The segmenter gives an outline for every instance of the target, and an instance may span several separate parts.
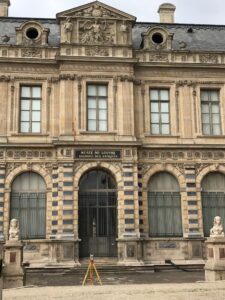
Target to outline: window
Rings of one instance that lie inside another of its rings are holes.
[[[35,86],[23,86],[21,87],[20,108],[20,132],[23,133],[40,133],[41,131],[41,87]]]
[[[169,118],[170,120],[169,111],[169,91],[165,89],[151,89],[150,92],[150,104],[151,124],[151,134],[170,134],[170,129]]]
[[[221,133],[220,118],[219,95],[219,91],[213,90],[215,91],[210,91],[205,90],[201,91],[201,105],[202,125],[202,131],[204,135],[220,135]]]
[[[19,220],[20,226],[20,236],[22,239],[26,239],[45,238],[46,234],[46,185],[44,180],[39,174],[32,172],[26,172],[17,176],[13,182],[12,187],[10,209],[10,219],[15,218]]]
[[[153,175],[150,180],[148,187],[148,205],[149,227],[149,232],[150,236],[159,237],[171,237],[182,236],[182,229],[181,206],[181,200],[179,183],[175,177],[169,173],[165,172],[160,172]]]
[[[89,84],[87,88],[87,116],[88,122],[87,126],[89,131],[107,131],[107,98],[108,89],[106,85],[99,85]]]
[[[220,216],[224,221],[225,219],[225,175],[221,173],[217,172],[211,172],[213,173],[208,173],[203,179],[201,184],[202,190],[201,194],[202,200],[203,227],[204,232],[204,236],[207,237],[210,235],[210,229],[211,229],[213,225],[213,221],[215,216]]]

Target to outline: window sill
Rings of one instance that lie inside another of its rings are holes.
[[[28,137],[26,136],[31,137],[29,136],[34,137],[39,136],[37,137],[43,136],[44,137],[49,136],[49,134],[35,133],[14,133],[10,135],[12,136],[16,136],[14,137],[20,136],[24,137],[24,136]]]
[[[159,138],[157,137],[166,138],[178,138],[181,136],[179,135],[170,135],[172,134],[166,135],[160,135],[156,134],[158,135],[148,134],[144,134],[144,137],[155,137]]]
[[[106,131],[102,132],[104,131],[80,131],[80,134],[89,135],[115,135],[118,133],[114,131],[115,132],[110,132]]]
[[[197,138],[225,138],[225,135],[197,135]]]

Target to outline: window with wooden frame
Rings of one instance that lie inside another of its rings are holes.
[[[87,127],[88,131],[93,131],[106,132],[108,129],[108,86],[104,84],[88,84],[87,87]]]
[[[221,133],[221,126],[220,107],[219,94],[219,90],[201,90],[201,107],[202,127],[202,131],[203,135],[220,135]]]
[[[42,88],[39,86],[21,86],[20,93],[20,132],[23,133],[40,133],[41,131],[41,94]]]
[[[170,107],[169,94],[169,90],[167,89],[150,89],[150,118],[151,134],[160,135],[166,135],[170,134]]]

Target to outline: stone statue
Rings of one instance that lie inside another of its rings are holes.
[[[120,25],[120,31],[122,34],[123,43],[126,44],[127,42],[127,38],[128,28],[126,24],[124,23]]]
[[[66,22],[64,24],[65,40],[68,43],[72,42],[71,41],[71,35],[73,27],[73,23],[71,22],[71,18],[69,17],[67,17]]]
[[[210,230],[210,237],[224,237],[224,232],[222,223],[221,218],[220,216],[216,216],[214,219],[213,226]]]
[[[9,236],[9,240],[11,240],[18,241],[19,239],[19,221],[16,219],[12,219],[10,222]]]

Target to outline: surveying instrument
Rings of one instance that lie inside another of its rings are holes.
[[[89,274],[90,284],[91,285],[93,285],[93,278],[94,272],[95,272],[97,279],[98,282],[101,286],[102,284],[102,283],[96,267],[95,264],[94,259],[94,255],[90,255],[90,259],[88,267],[85,275],[83,281],[82,286],[84,286],[86,284],[88,276]]]

